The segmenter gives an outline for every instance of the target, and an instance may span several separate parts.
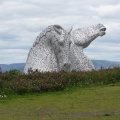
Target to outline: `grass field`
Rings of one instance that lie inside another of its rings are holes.
[[[70,88],[72,89],[56,92],[52,92],[29,95],[10,95],[3,99],[2,97],[0,100],[0,120],[120,120],[120,85],[108,85],[106,86],[101,86],[85,88]]]

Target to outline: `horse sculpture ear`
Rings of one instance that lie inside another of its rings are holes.
[[[70,31],[69,29],[68,34],[70,34],[73,28],[71,25]]]
[[[60,35],[63,33],[58,29],[55,27],[53,27],[56,32]]]

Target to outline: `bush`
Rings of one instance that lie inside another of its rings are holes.
[[[4,73],[0,73],[0,92],[4,92],[6,94],[20,94],[41,92],[52,91],[62,90],[66,88],[66,87],[77,86],[81,87],[93,85],[103,85],[115,83],[120,82],[120,69],[119,67],[115,67],[115,68],[102,69],[97,71],[83,72],[74,72],[76,71],[68,72],[63,72],[65,71],[59,72],[51,72],[41,73],[37,71],[35,72],[30,71],[30,73],[26,75],[17,70],[12,70],[8,72]]]

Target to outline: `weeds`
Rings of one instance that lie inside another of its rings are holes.
[[[93,85],[103,85],[112,84],[120,82],[120,69],[119,67],[115,67],[113,68],[103,69],[103,68],[97,71],[83,72],[74,72],[76,71],[69,72],[63,72],[65,71],[59,72],[51,72],[41,73],[37,71],[33,72],[34,71],[29,71],[29,74],[24,74],[17,70],[13,70],[4,73],[0,72],[0,93],[4,92],[6,94],[20,94],[41,92],[52,91],[62,90],[66,88],[66,87],[77,86],[81,87]]]
[[[7,95],[6,96],[4,92],[3,92],[1,93],[0,94],[0,99],[4,99],[8,96]]]

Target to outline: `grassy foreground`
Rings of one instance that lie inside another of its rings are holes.
[[[78,88],[79,87],[68,89],[70,90],[65,89],[64,91],[52,92],[43,93],[31,95],[12,95],[5,97],[7,98],[0,99],[0,120],[120,120],[120,86],[119,84],[117,85],[112,85],[92,87]]]

